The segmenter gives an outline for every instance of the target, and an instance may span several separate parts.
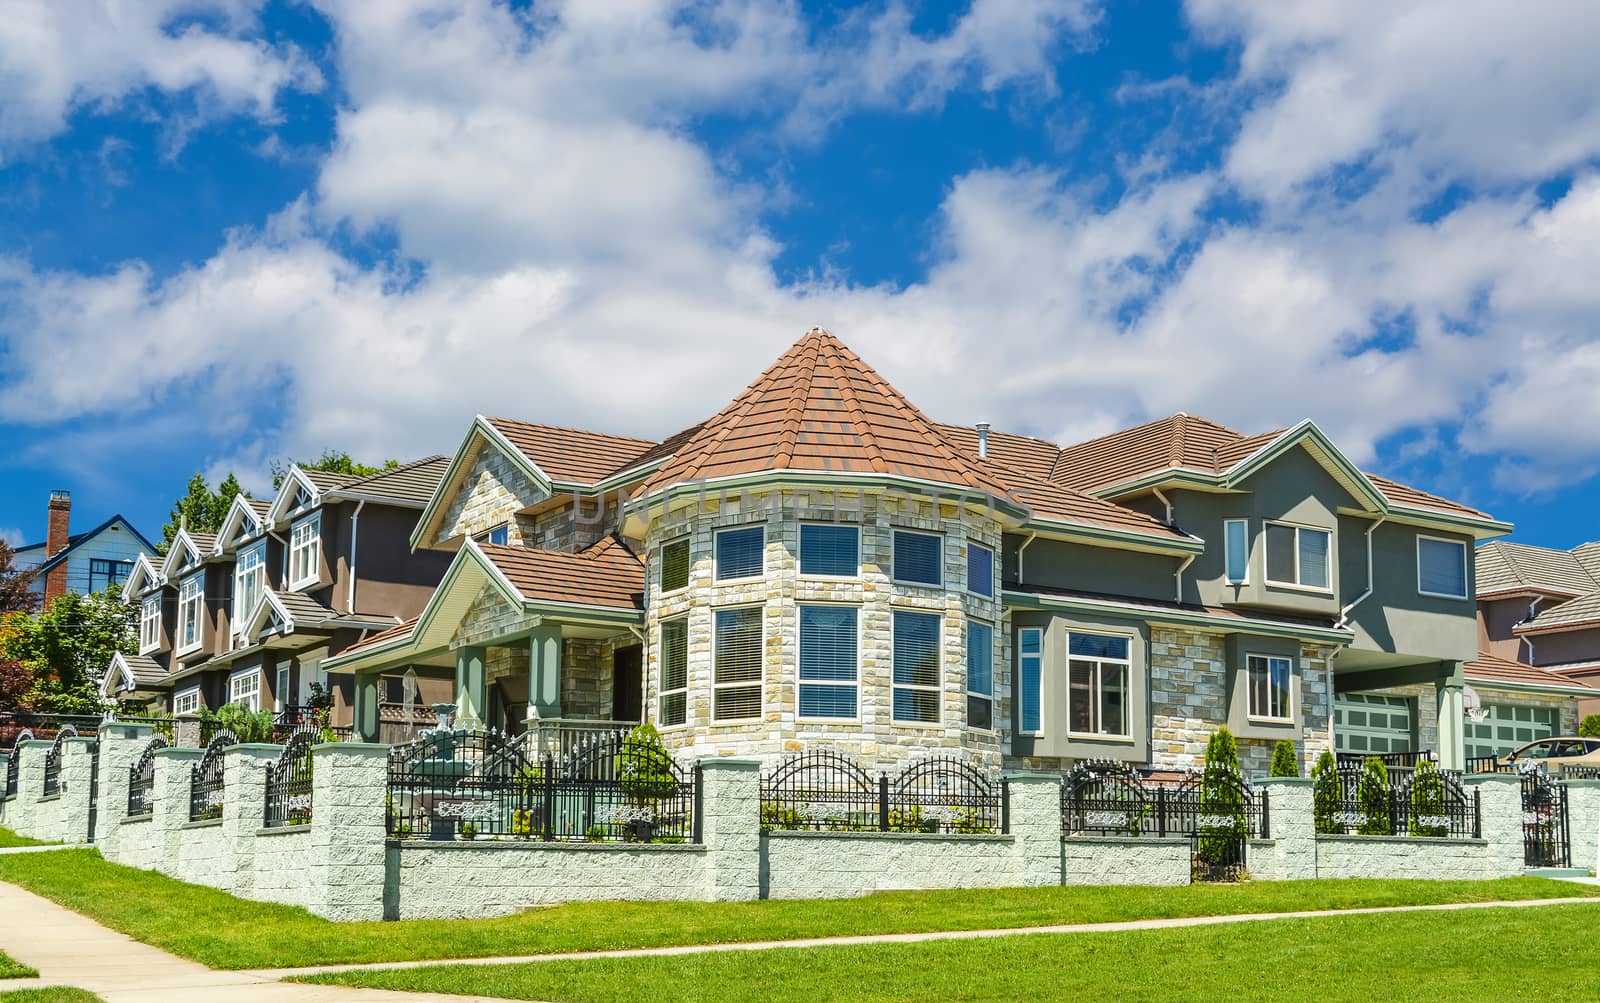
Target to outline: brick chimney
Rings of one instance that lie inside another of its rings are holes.
[[[53,490],[49,500],[46,551],[46,559],[53,557],[68,546],[70,535],[70,511],[71,505],[70,490]],[[46,604],[67,591],[67,562],[63,562],[46,574],[44,597]]]

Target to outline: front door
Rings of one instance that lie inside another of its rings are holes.
[[[636,645],[615,650],[614,656],[613,703],[612,720],[636,722],[642,721],[642,647]]]

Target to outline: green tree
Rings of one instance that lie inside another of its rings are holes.
[[[1433,763],[1428,760],[1421,760],[1415,768],[1410,787],[1409,819],[1408,830],[1411,836],[1441,837],[1448,834],[1448,823],[1440,825],[1435,821],[1445,816],[1444,791],[1442,779]]]
[[[1340,799],[1340,781],[1336,758],[1331,751],[1323,750],[1312,770],[1315,831],[1320,834],[1336,834],[1342,832],[1342,828],[1335,819]]]
[[[1299,762],[1294,743],[1290,740],[1280,740],[1275,744],[1269,774],[1273,777],[1300,777],[1300,772]]]
[[[659,734],[651,724],[645,723],[633,729],[626,736],[614,763],[616,775],[623,793],[636,804],[651,804],[660,799],[669,797],[677,790],[677,781],[671,769],[672,760],[666,751]]]
[[[195,473],[189,480],[185,494],[175,501],[169,520],[163,527],[163,539],[159,549],[165,553],[181,528],[185,526],[192,532],[218,533],[235,497],[245,493],[234,474],[229,473],[214,492],[208,485],[203,474]]]
[[[1239,842],[1246,834],[1243,784],[1239,766],[1236,741],[1225,725],[1212,735],[1208,743],[1201,783],[1200,814],[1205,818],[1200,827],[1198,853],[1201,860],[1213,866],[1230,864],[1236,860]]]
[[[136,643],[131,608],[114,589],[92,594],[66,593],[37,614],[12,613],[0,634],[0,662],[9,659],[19,663],[30,675],[33,686],[23,699],[31,710],[72,714],[94,714],[100,711],[99,685],[116,652],[134,652]]]
[[[14,567],[14,550],[6,541],[0,540],[0,615],[15,612],[32,612],[38,604],[38,596],[30,589],[34,576],[31,569],[18,569]]]
[[[397,459],[387,459],[379,466],[372,466],[355,461],[348,452],[329,449],[313,460],[290,461],[274,460],[270,464],[274,487],[279,488],[291,465],[299,466],[302,470],[313,470],[365,477],[400,466]]]
[[[1381,760],[1375,757],[1368,757],[1358,785],[1357,797],[1364,819],[1358,830],[1359,834],[1376,835],[1392,835],[1392,826],[1390,806],[1390,787],[1387,769]]]
[[[1600,737],[1600,714],[1590,714],[1583,718],[1578,731],[1579,736],[1592,737]]]

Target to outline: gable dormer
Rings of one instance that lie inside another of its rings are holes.
[[[141,553],[136,558],[132,569],[123,584],[122,595],[123,602],[138,603],[147,593],[158,592],[164,582],[164,576],[147,554]]]
[[[307,513],[321,504],[321,492],[314,480],[297,465],[291,465],[285,475],[278,493],[267,512],[266,523],[274,528],[281,529],[294,519]]]
[[[240,495],[235,497],[218,532],[213,549],[213,556],[223,556],[263,535],[266,529],[266,511],[261,502]]]
[[[549,475],[511,441],[492,420],[477,415],[418,522],[410,540],[413,549],[455,549],[467,538],[498,532],[504,526],[504,541],[509,544],[521,542],[513,532],[518,514],[552,496],[553,483]]]
[[[161,568],[161,577],[166,584],[177,585],[179,581],[201,567],[209,551],[209,547],[202,549],[196,534],[192,534],[186,529],[180,529],[172,542]]]

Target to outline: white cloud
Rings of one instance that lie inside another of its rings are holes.
[[[7,527],[0,527],[0,540],[12,548],[20,547],[24,541],[24,536],[21,530],[17,528]]]

